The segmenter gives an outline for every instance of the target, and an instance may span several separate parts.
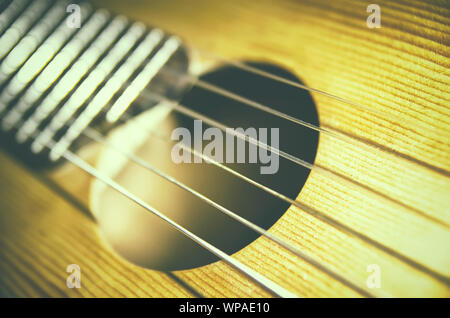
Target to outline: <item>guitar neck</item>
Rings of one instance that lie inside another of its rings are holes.
[[[151,90],[161,96],[174,99],[184,90],[184,84],[176,79],[187,72],[188,59],[182,42],[177,38],[158,29],[149,27],[102,9],[95,9],[88,1],[74,5],[66,1],[31,1],[19,0],[4,9],[0,26],[2,48],[0,50],[0,125],[8,145],[34,164],[47,164],[60,158],[62,152],[73,146],[78,147],[86,142],[82,139],[83,130],[92,125],[107,131],[115,126],[123,114],[130,110],[135,115],[156,102],[147,100],[145,105],[137,105],[136,100],[151,82]]]

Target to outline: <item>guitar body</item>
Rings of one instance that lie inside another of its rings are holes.
[[[321,127],[331,127],[345,135],[339,139],[321,133],[315,163],[366,186],[364,190],[339,179],[329,178],[315,171],[311,172],[297,199],[371,239],[363,240],[310,215],[293,206],[270,228],[269,232],[315,255],[320,261],[365,284],[376,268],[379,272],[382,292],[395,297],[449,297],[450,257],[450,178],[450,130],[449,51],[450,13],[445,1],[378,1],[381,11],[381,28],[367,28],[367,1],[195,1],[165,1],[96,1],[100,6],[150,24],[178,35],[187,45],[204,49],[229,59],[275,64],[293,73],[307,85],[365,106],[375,112],[361,109],[313,92]],[[0,154],[0,295],[5,296],[62,297],[264,297],[270,294],[221,261],[197,268],[171,272],[164,272],[141,268],[122,259],[105,243],[90,212],[92,179],[68,163],[43,176],[33,173],[4,152]],[[356,297],[360,294],[264,237],[259,238],[232,256],[300,297]],[[78,264],[82,271],[82,288],[69,289],[66,285],[68,264]],[[99,152],[96,145],[83,150],[82,156],[95,165]],[[205,70],[211,66],[193,56],[193,60]],[[374,189],[388,197],[376,195],[366,188]]]

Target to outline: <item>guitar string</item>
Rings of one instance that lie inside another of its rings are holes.
[[[169,69],[163,69],[164,73],[175,75],[178,77],[186,79],[194,85],[208,91],[228,98],[239,102],[245,105],[259,110],[294,123],[295,124],[323,133],[331,137],[347,143],[351,143],[355,146],[359,146],[358,142],[362,143],[374,149],[378,152],[384,152],[407,161],[414,163],[424,168],[432,171],[443,176],[450,177],[450,172],[444,169],[430,164],[424,161],[378,143],[372,140],[341,131],[335,127],[330,125],[326,125],[319,126],[277,110],[272,107],[248,98],[219,86],[213,84],[205,80],[200,79],[198,75],[189,73],[181,75],[175,73]],[[328,93],[284,78],[242,63],[229,60],[227,63],[251,73],[311,92],[321,94],[338,101],[367,111],[376,114],[382,118],[386,116],[380,112],[364,106]],[[415,210],[420,213],[420,210],[408,205],[404,205],[411,209]],[[405,122],[405,120],[396,120],[399,122]],[[399,205],[405,203],[398,201]],[[407,121],[412,121],[408,118]]]
[[[366,288],[348,276],[346,277],[338,272],[335,268],[331,269],[325,265],[314,259],[314,256],[308,255],[302,251],[276,236],[270,233],[242,217],[220,205],[196,191],[188,187],[174,178],[153,167],[142,159],[132,154],[120,150],[117,146],[107,142],[104,136],[92,128],[87,127],[82,133],[85,136],[104,145],[125,156],[130,160],[136,163],[140,166],[150,171],[171,182],[194,195],[215,208],[258,233],[266,237],[270,240],[281,246],[290,252],[304,260],[357,292],[363,296],[368,297],[375,297],[374,294],[366,290]],[[124,122],[131,118],[128,114],[124,113],[120,120]],[[390,297],[389,293],[383,292],[378,292],[383,297]],[[73,117],[66,123],[69,125],[75,121]],[[32,138],[36,139],[40,132],[35,132]],[[56,142],[51,141],[52,149]],[[102,113],[106,112],[106,108],[103,108]]]
[[[288,298],[299,297],[284,288],[238,261],[211,244],[189,231],[146,203],[123,187],[87,163],[77,155],[66,149],[61,155],[65,159],[76,166],[112,188],[129,199],[163,220],[189,238],[215,255],[229,265],[246,276],[269,292],[278,297]],[[295,248],[275,237],[269,233],[268,237],[274,238],[276,243],[282,244],[290,251],[295,251]],[[51,151],[54,147],[56,143],[53,139],[42,145]],[[29,138],[36,140],[41,131],[35,131]],[[370,293],[366,293],[361,290],[361,294],[369,297],[373,297]],[[66,124],[73,123],[74,119],[72,117]],[[243,222],[251,223],[241,217]],[[90,133],[94,133],[93,129],[89,128]],[[89,137],[88,133],[82,133]],[[333,272],[330,272],[330,275],[332,276]],[[256,229],[256,225],[253,227]],[[321,264],[317,264],[319,267]]]
[[[250,268],[234,258],[182,226],[132,193],[109,177],[98,170],[89,164],[77,155],[66,149],[61,155],[66,160],[108,186],[162,220],[167,223],[172,227],[198,244],[256,283],[264,289],[277,297],[286,298],[298,298],[298,296],[256,271]],[[51,140],[43,146],[51,150],[55,144],[54,140]],[[37,134],[33,134],[32,138],[36,140]]]
[[[319,89],[308,86],[271,73],[246,64],[242,62],[224,58],[217,54],[191,46],[189,48],[199,53],[197,54],[203,54],[220,61],[226,64],[234,66],[248,72],[295,87],[325,96],[338,101],[360,109],[366,111],[379,115],[383,118],[386,115],[377,110]],[[274,115],[291,121],[304,126],[327,134],[336,137],[343,137],[346,135],[341,132],[334,130],[333,127],[326,128],[311,124],[278,111],[272,108],[253,101],[201,80],[197,80],[200,87],[237,100],[252,107],[265,111]],[[422,160],[415,158],[390,148],[378,144],[370,140],[362,138],[357,138],[351,135],[349,137],[373,147],[380,151],[384,151],[413,162],[438,173],[446,176],[450,176],[450,171],[436,167],[427,163]],[[409,209],[415,209],[417,213],[419,210],[408,205]],[[406,121],[403,118],[401,122]],[[398,201],[399,205],[403,203]],[[186,75],[194,77],[194,75]]]
[[[232,98],[245,104],[277,116],[304,126],[336,137],[340,135],[335,132],[328,130],[306,122],[275,110],[269,107],[232,93],[224,89],[197,79],[198,84],[205,89],[207,89],[227,97]],[[321,166],[312,164],[302,160],[302,161],[297,160],[297,163],[311,170],[315,167],[323,172],[321,173],[327,172],[340,178],[374,193],[377,195],[389,200],[394,203],[410,210],[432,221],[450,228],[450,225],[428,214],[401,201],[361,183],[355,180]],[[307,86],[288,80],[266,72],[252,67],[239,62],[235,63],[232,61],[228,61],[235,65],[259,75],[283,82],[288,81],[285,83],[301,88],[307,88]],[[313,92],[321,92],[321,91],[310,88]],[[176,111],[182,111],[184,110],[178,109]],[[283,153],[282,156],[287,155]]]
[[[282,200],[295,206],[304,212],[319,220],[324,222],[335,228],[360,240],[396,258],[414,268],[425,273],[438,280],[450,286],[450,279],[447,277],[442,275],[410,258],[375,240],[349,227],[335,219],[330,217],[324,213],[304,203],[292,199],[275,190],[264,185],[218,162],[210,157],[198,152],[194,149],[184,145],[179,146],[193,154],[198,156],[231,174],[272,195]],[[142,127],[145,132],[167,143],[173,142],[170,137],[159,133],[152,129],[146,129]],[[121,119],[124,123],[132,117],[125,113]]]
[[[332,226],[346,233],[358,238],[367,243],[397,258],[415,268],[423,272],[428,274],[438,280],[450,285],[450,283],[448,278],[409,258],[378,242],[356,231],[318,211],[313,208],[293,200],[273,190],[262,185],[260,188],[296,206],[305,212],[318,219],[323,221]],[[224,166],[221,167],[226,168],[226,170],[233,173],[236,176],[240,177],[254,185],[258,186],[256,181],[244,176],[240,176],[238,172]],[[126,121],[128,116],[125,112],[120,120]],[[107,111],[106,107],[101,110],[102,113]],[[20,126],[20,122],[16,124]],[[169,142],[168,138],[165,142]],[[67,124],[74,120],[72,119]],[[170,103],[174,103],[171,100]]]
[[[341,102],[375,113],[383,115],[379,112],[348,100],[339,97],[307,86],[300,87],[299,84],[266,72],[248,66],[242,63],[233,63],[228,60],[228,64],[232,64],[238,67],[259,75],[279,81],[290,85],[299,87],[309,91],[318,93]],[[388,148],[381,148],[379,145],[368,140],[358,140],[374,147],[378,150],[385,151],[408,160],[416,163],[424,167],[446,176],[450,176],[450,172],[439,168],[417,159]],[[219,93],[224,96],[232,97],[237,100],[235,94],[234,97],[230,91],[228,94],[222,94],[227,91],[219,89],[221,88],[211,86],[211,84],[197,80],[197,84],[205,89]],[[289,120],[296,122],[286,114],[282,116],[274,110],[259,108],[262,110],[277,116]],[[325,128],[319,128],[319,131],[324,132],[335,137],[339,136],[343,137],[345,135]],[[298,122],[298,124],[314,129],[309,123],[302,121],[302,123]],[[395,203],[404,205],[402,202],[390,199]],[[420,212],[420,214],[428,217],[428,215],[422,213],[418,210],[415,212]],[[416,210],[414,208],[405,206],[412,210]],[[250,101],[246,101],[247,105]],[[257,102],[251,101],[253,103]]]
[[[219,205],[192,189],[191,189],[180,183],[171,177],[152,167],[134,155],[128,154],[110,145],[112,144],[105,143],[105,140],[97,135],[93,134],[94,130],[89,128],[85,131],[85,135],[101,143],[108,145],[120,153],[141,166],[151,171],[183,188],[219,210],[230,216],[241,223],[254,230],[260,234],[265,236],[292,252],[303,259],[320,268],[326,273],[330,274],[330,271],[325,268],[321,265],[306,259],[304,255],[293,247],[273,236],[268,233],[263,229],[240,217],[234,213]],[[368,295],[365,291],[356,286],[350,286],[354,284],[344,280],[344,283],[357,291],[363,295],[370,296],[370,292]],[[332,276],[336,278],[342,282],[342,278],[338,277],[337,278],[333,272]]]
[[[245,104],[249,106],[271,114],[278,117],[295,123],[300,125],[328,135],[346,142],[344,134],[331,128],[320,127],[276,110],[268,106],[246,98],[222,88],[199,79],[195,75],[184,75],[190,77],[192,76],[192,81],[198,86],[204,89],[221,95]],[[376,192],[381,196],[389,200],[394,203],[412,211],[434,222],[447,227],[450,227],[450,225],[410,205],[365,185],[360,183],[359,186],[362,186],[368,190]],[[381,146],[366,140],[357,138],[353,136],[348,136],[351,141],[352,141],[353,145],[358,146],[357,141],[362,142],[374,148],[378,151],[383,151],[393,153],[387,148],[382,150]]]
[[[249,268],[233,258],[187,230],[168,218],[158,211],[154,209],[138,198],[130,193],[125,189],[121,187],[113,181],[99,173],[96,169],[92,167],[77,156],[69,151],[64,151],[63,157],[88,173],[110,186],[114,189],[159,217],[182,233],[190,238],[224,261],[228,264],[242,273],[268,291],[277,296],[284,297],[295,297],[295,295],[255,271]],[[50,143],[54,144],[53,140],[51,140],[44,146],[49,148],[48,144]]]
[[[308,252],[300,250],[298,247],[293,245],[244,218],[235,213],[181,182],[173,177],[168,175],[132,153],[121,150],[117,145],[109,142],[97,131],[88,127],[82,134],[95,141],[102,144],[120,154],[145,169],[176,185],[186,191],[192,194],[201,200],[237,221],[250,229],[274,242],[305,261],[354,290],[363,296],[368,297],[375,297],[364,285],[356,283],[354,279],[343,275],[335,268],[323,264]],[[382,297],[388,297],[386,294]]]
[[[372,108],[328,92],[302,84],[278,75],[257,68],[239,61],[225,58],[209,51],[189,46],[193,50],[209,56],[226,64],[231,65],[247,72],[261,76],[281,83],[324,96],[328,98],[354,107],[377,115],[382,118],[385,118],[385,114],[377,110]],[[201,86],[205,89],[216,92],[224,96],[239,98],[241,102],[252,104],[251,106],[271,113],[276,116],[283,117],[288,120],[292,121],[309,128],[314,129],[320,128],[314,125],[288,115],[254,101],[250,100],[207,82],[202,81]],[[427,169],[450,178],[450,171],[436,166],[419,159],[385,146],[379,144],[369,139],[355,138],[351,135],[347,136],[353,138],[375,148],[417,164]],[[398,123],[407,121],[411,123],[410,127],[414,127],[414,122],[408,118],[401,118],[391,114],[390,116],[395,118]],[[333,126],[329,126],[333,131],[325,133],[336,136],[336,134],[346,136],[342,132],[336,131]],[[197,77],[194,75],[190,74],[186,76]]]
[[[247,135],[236,131],[232,131],[225,125],[207,116],[192,110],[176,101],[146,89],[140,96],[143,100],[150,99],[171,103],[174,110],[194,119],[201,120],[211,126],[221,129],[223,132],[232,134],[237,137],[265,150],[271,151],[292,162],[303,167],[334,179],[338,179],[354,187],[363,189],[375,196],[380,197],[409,210],[414,213],[426,218],[431,221],[443,226],[450,228],[450,225],[418,209],[410,207],[409,205],[398,200],[384,193],[347,176],[315,163],[311,163],[287,153],[279,149],[266,144]]]
[[[251,73],[298,88],[322,95],[357,108],[379,115],[383,118],[384,114],[372,108],[366,106],[319,89],[308,86],[271,73],[246,64],[242,62],[229,59],[227,59],[209,51],[193,47],[190,47],[190,49],[209,56],[226,64],[231,65]],[[272,108],[254,101],[250,100],[219,87],[198,79],[198,85],[203,88],[239,101],[247,105],[261,110],[301,125],[327,134],[336,137],[344,137],[346,134],[334,130],[331,126],[331,130],[326,128],[311,124],[278,111]],[[450,171],[431,165],[421,160],[402,153],[393,149],[380,145],[370,140],[362,138],[356,138],[350,135],[349,137],[358,141],[362,142],[379,150],[387,152],[425,167],[445,176],[450,176]],[[418,212],[420,211],[410,206],[407,207]],[[196,78],[194,75],[186,75],[189,76]],[[403,203],[397,200],[399,204]]]
[[[350,142],[355,146],[359,146],[358,142],[362,143],[374,149],[378,152],[384,152],[407,161],[412,162],[424,168],[445,176],[450,177],[450,171],[431,165],[419,159],[410,156],[388,147],[382,145],[374,141],[350,134],[346,134],[338,130],[334,127],[330,125],[324,126],[325,125],[319,126],[281,112],[271,107],[247,98],[218,86],[203,80],[201,80],[196,76],[192,75],[192,79],[195,84],[205,90],[210,91],[237,101],[254,108],[292,122],[298,125],[306,127],[325,134],[331,137],[347,143]],[[410,206],[408,207],[414,209],[414,208]]]
[[[99,171],[89,165],[76,155],[67,150],[61,155],[67,160],[106,184],[162,219],[221,259],[234,268],[241,272],[262,287],[277,296],[284,297],[291,297],[295,296],[278,285],[260,274],[252,270],[223,252],[177,224],[135,196],[106,176],[102,175]],[[295,247],[291,247],[272,235],[266,236],[308,262],[331,276],[335,278],[364,296],[373,297],[373,295],[349,281],[348,278],[344,278],[328,269],[323,265],[314,261],[302,253],[296,253]],[[100,142],[99,138],[93,138],[93,129],[89,128],[86,132],[86,135]],[[142,166],[143,161],[135,157],[128,157]],[[55,145],[53,140],[45,146],[51,149]],[[257,226],[249,226],[249,221],[242,223],[253,229],[257,229]],[[265,234],[261,231],[256,231],[263,235]],[[151,170],[156,173],[156,170],[152,169]],[[231,216],[231,213],[226,213]],[[37,133],[34,135],[37,137]],[[218,208],[218,205],[214,207]]]

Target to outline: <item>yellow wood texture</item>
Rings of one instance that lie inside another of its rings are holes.
[[[243,60],[270,61],[291,70],[308,85],[356,102],[376,111],[370,112],[313,93],[322,126],[333,128],[348,134],[343,140],[321,134],[316,163],[398,200],[400,205],[343,181],[312,172],[298,199],[393,251],[388,252],[343,232],[293,207],[269,230],[281,238],[314,254],[321,260],[364,284],[369,275],[367,265],[378,264],[381,270],[381,289],[387,294],[398,297],[414,296],[449,297],[450,257],[450,178],[450,130],[449,49],[450,13],[447,1],[377,1],[381,8],[381,29],[369,29],[366,24],[368,1],[241,1],[96,1],[103,6],[177,34],[190,46],[207,50],[228,58]],[[79,207],[44,185],[3,153],[0,157],[0,294],[10,296],[139,296],[164,297],[184,296],[231,297],[250,297],[269,296],[266,292],[221,262],[196,269],[172,273],[163,273],[139,268],[120,259],[108,249],[98,234],[95,222]],[[307,297],[358,297],[357,293],[264,238],[260,238],[234,256],[297,295]],[[86,206],[89,178],[70,166],[51,177],[75,195]],[[75,290],[66,288],[66,265],[78,263],[83,270],[83,287]],[[415,160],[408,159],[369,145],[362,138]],[[432,275],[397,256],[398,253],[436,274]]]

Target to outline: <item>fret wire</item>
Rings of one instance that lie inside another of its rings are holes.
[[[117,146],[108,141],[100,133],[89,127],[84,130],[83,134],[89,138],[104,145],[127,158],[145,169],[150,171],[155,174],[172,183],[195,196],[203,201],[247,227],[274,242],[310,264],[354,290],[363,296],[368,297],[374,297],[374,295],[363,285],[356,283],[355,280],[338,273],[337,268],[330,268],[330,265],[324,265],[313,256],[306,251],[303,251],[264,229],[259,226],[240,216],[236,213],[215,202],[209,198],[186,185],[173,177],[168,175],[137,156],[131,153],[122,150]]]
[[[168,217],[163,213],[151,206],[119,184],[90,165],[78,156],[67,149],[62,155],[62,157],[84,171],[113,189],[119,193],[167,223],[172,227],[198,244],[244,275],[270,293],[278,297],[285,298],[298,298],[298,296],[256,271],[250,268],[205,240],[199,237]],[[55,143],[52,139],[47,144],[43,145],[51,150]],[[33,137],[37,135],[35,133]]]
[[[74,36],[50,62],[41,72],[30,86],[19,99],[16,104],[5,116],[2,121],[2,128],[7,131],[17,126],[17,124],[21,119],[24,113],[29,110],[59,77],[81,53],[105,24],[109,16],[107,10],[96,10],[88,19]]]
[[[379,195],[383,197],[393,201],[393,202],[401,205],[407,208],[409,208],[415,212],[421,214],[421,216],[425,216],[429,217],[429,216],[416,209],[413,208],[399,201],[384,194],[377,192],[375,192]],[[313,166],[305,161],[303,161],[299,163],[306,167],[311,169],[314,167]],[[359,182],[355,185],[365,187],[366,190],[374,192],[375,190],[363,185]],[[355,181],[347,178],[348,182],[355,183]],[[346,181],[346,177],[341,175],[337,175],[339,176]],[[327,169],[323,169],[322,172],[324,171],[328,171]],[[66,146],[68,146],[67,142],[66,141]],[[23,125],[27,127],[27,124]],[[437,221],[434,218],[433,221]],[[281,154],[285,156],[286,158],[285,154]],[[332,174],[337,174],[332,172]],[[17,134],[20,135],[20,132]],[[209,88],[211,88],[210,85]]]
[[[268,192],[273,194],[281,199],[285,199],[305,212],[327,223],[334,227],[362,240],[363,241],[395,257],[415,268],[428,274],[438,280],[450,285],[450,280],[446,277],[411,259],[372,239],[362,234],[331,218],[309,206],[305,205],[286,197],[285,196],[267,188]],[[122,115],[122,119],[126,118],[126,114]],[[255,184],[256,182],[252,180],[251,184]],[[170,104],[175,102],[169,100]],[[244,179],[251,180],[244,176]],[[237,172],[233,173],[238,176]]]
[[[1,12],[0,21],[0,35],[4,34],[3,33],[13,21],[17,15],[18,15],[28,2],[28,0],[17,0],[12,2],[5,8],[3,12]]]
[[[282,156],[303,166],[311,170],[316,169],[320,170],[323,173],[328,173],[348,182],[352,183],[359,187],[366,189],[366,190],[408,209],[435,222],[438,222],[442,225],[446,225],[445,224],[421,211],[404,203],[397,199],[393,198],[374,189],[359,182],[320,166],[311,164],[305,161],[295,160],[297,159],[292,157],[288,158],[288,154],[284,153],[281,153]],[[197,81],[199,86],[211,90],[228,97],[236,99],[249,105],[283,118],[293,121],[322,132],[328,133],[336,137],[336,134],[326,129],[322,129],[316,126],[314,127],[307,123],[294,118],[286,117],[289,115],[274,111],[274,110],[268,107],[249,100],[218,87],[203,81]],[[117,119],[120,115],[120,111],[117,113],[113,116],[111,110],[108,117],[110,121],[118,120]],[[65,147],[70,146],[70,141],[66,140]],[[58,159],[52,152],[53,160]],[[48,134],[44,137],[50,138],[52,134]],[[126,106],[121,111],[125,111]],[[116,101],[116,107],[119,101]],[[61,144],[60,148],[64,148]],[[35,151],[39,151],[39,149],[35,149]],[[251,139],[250,142],[254,143]],[[179,111],[183,110],[177,109]]]
[[[289,85],[320,94],[339,101],[369,112],[376,113],[380,116],[385,116],[381,112],[357,103],[326,92],[324,91],[307,86],[268,72],[261,70],[241,62],[227,59],[210,52],[196,48],[191,48],[202,54],[202,53],[219,60],[227,64],[232,65],[246,71]],[[399,157],[413,162],[426,168],[446,176],[450,176],[450,171],[433,166],[427,163],[394,150],[387,147],[383,147],[372,141],[365,139],[358,138],[358,141],[365,143],[382,151],[385,151]],[[334,132],[343,135],[345,135],[339,132]],[[324,131],[328,129],[323,129]]]
[[[0,86],[6,82],[14,72],[16,72],[42,42],[53,29],[63,18],[65,14],[65,8],[64,4],[69,2],[61,1],[54,5],[52,5],[28,32],[11,50],[3,60],[0,69]],[[44,11],[45,7],[41,7],[40,10]]]
[[[311,207],[287,197],[282,194],[259,183],[221,164],[217,163],[212,159],[202,154],[197,154],[200,156],[228,172],[261,189],[297,207],[304,212],[328,224],[369,244],[384,251],[393,256],[405,261],[405,257],[379,243],[360,233],[333,219]],[[166,142],[170,142],[168,136],[162,136],[156,133],[155,131],[146,129],[148,132]],[[125,121],[132,118],[125,113],[121,116],[120,121]],[[406,258],[406,262],[413,266],[415,266],[414,260],[413,262]],[[193,153],[197,152],[191,148],[186,147],[187,150]],[[39,132],[36,132],[32,135],[36,138]],[[105,107],[100,112],[106,112]],[[69,123],[76,121],[73,118]],[[442,280],[442,277],[438,278]]]
[[[111,107],[106,116],[108,122],[112,123],[118,119],[127,109],[130,105],[139,95],[162,68],[167,63],[170,58],[181,45],[180,40],[176,37],[172,36],[166,41],[161,49],[160,49],[139,74],[129,85],[118,99]]]
[[[331,98],[350,105],[373,113],[377,113],[381,116],[384,116],[380,112],[362,105],[328,93],[293,81],[250,66],[238,61],[229,60],[207,51],[196,49],[199,52],[206,54],[222,61],[228,64],[233,65],[244,70],[289,85],[327,96]],[[362,139],[358,139],[358,141],[371,145],[382,151],[386,151],[392,154],[414,162],[420,165],[433,170],[443,175],[450,176],[450,172],[430,165],[404,154],[398,152],[392,149],[385,147],[381,147],[377,144],[368,140]],[[330,130],[321,128],[321,131],[336,135],[337,134],[344,135],[338,132],[330,132]],[[212,88],[210,85],[204,82],[200,85],[205,88],[209,86],[208,90]],[[313,129],[310,124],[303,122],[303,124]],[[299,121],[298,119],[290,118],[289,120]],[[276,111],[272,109],[271,113],[274,114]],[[285,119],[287,119],[285,115]]]
[[[421,264],[376,241],[363,234],[352,229],[336,220],[309,206],[289,198],[265,186],[261,185],[261,189],[266,191],[294,205],[303,211],[316,218],[338,229],[359,239],[392,256],[397,258],[411,266],[429,275],[438,280],[450,285],[450,281],[448,278]],[[237,176],[247,181],[256,186],[257,182],[249,178],[239,174],[238,172],[228,168],[227,170]],[[129,119],[128,115],[124,114],[120,120],[124,120]],[[151,130],[147,130],[154,134],[155,132]],[[221,165],[223,169],[226,166]],[[210,159],[212,163],[214,160]],[[106,111],[104,108],[102,111]]]
[[[415,268],[448,285],[450,285],[450,279],[419,263],[376,241],[359,232],[358,232],[335,220],[309,206],[293,200],[265,186],[261,185],[261,189],[270,193],[281,199],[285,199],[290,203],[291,203],[310,215],[344,232],[353,236],[398,259]],[[239,174],[238,172],[228,168],[223,165],[217,165],[220,167],[227,168],[227,171],[232,172],[236,176],[256,186],[257,182],[249,178]],[[127,120],[128,116],[129,115],[125,114],[121,117],[121,120]],[[148,130],[153,135],[158,136],[154,131]],[[195,151],[187,147],[188,150]],[[213,164],[215,162],[211,159],[210,159]],[[53,145],[57,143],[52,141]],[[102,111],[106,111],[104,108]],[[164,141],[168,142],[170,141],[166,140]]]
[[[352,279],[343,275],[336,269],[321,263],[314,258],[310,253],[306,253],[268,232],[262,228],[220,205],[196,191],[192,189],[170,176],[155,168],[135,155],[122,151],[116,146],[106,141],[102,135],[94,129],[88,127],[81,133],[91,139],[105,145],[146,169],[173,183],[197,197],[203,201],[248,227],[254,231],[274,242],[310,264],[354,290],[363,296],[368,297],[376,297],[373,293],[369,292],[365,287],[357,283]],[[51,152],[58,144],[58,142],[51,141]],[[386,292],[378,293],[384,297],[391,297]],[[127,119],[127,113],[120,117],[122,121]],[[73,124],[77,119],[71,119],[67,124]],[[238,171],[230,170],[239,175]],[[100,112],[107,112],[104,108]],[[250,179],[254,184],[256,181]],[[293,200],[288,201],[293,203]],[[277,194],[281,197],[283,195]],[[152,132],[152,130],[147,131]]]
[[[153,29],[146,37],[106,83],[89,103],[83,111],[69,128],[63,137],[58,141],[56,145],[52,150],[50,154],[52,160],[57,160],[60,156],[57,154],[67,149],[71,144],[103,109],[108,104],[111,99],[136,70],[154,50],[154,49],[160,42],[163,37],[163,33],[158,29]]]
[[[176,184],[195,195],[209,204],[238,221],[255,231],[273,241],[294,254],[357,292],[363,296],[368,297],[391,297],[385,292],[377,292],[378,296],[366,290],[366,288],[354,282],[350,278],[338,273],[335,268],[331,269],[314,259],[314,257],[306,254],[297,248],[282,240],[256,225],[221,206],[192,189],[189,189],[180,182],[176,181]],[[159,175],[170,182],[175,181],[175,179],[155,169],[141,159],[131,154],[126,154],[106,141],[102,135],[94,129],[88,127],[81,133],[94,141],[102,143],[125,156],[136,163],[146,168]],[[253,185],[258,183],[225,166],[218,164],[222,168],[223,168]],[[51,140],[43,147],[49,148],[51,152],[58,143],[53,140]],[[261,188],[271,194],[276,194],[277,197],[283,198],[287,198],[281,194],[273,190],[267,191],[267,187],[261,185]],[[163,137],[157,134],[152,130],[146,130],[153,135],[160,138],[165,142],[169,142],[166,138],[162,139]],[[120,121],[125,121],[132,118],[125,113],[121,116]],[[35,131],[29,138],[36,139],[40,131]],[[213,159],[207,157],[202,154],[198,154],[206,159],[214,163]],[[288,198],[287,201],[299,206],[299,203]],[[76,121],[72,117],[68,122],[69,125]],[[186,149],[195,153],[195,150],[188,148]],[[100,112],[107,112],[104,108]],[[69,151],[67,148],[63,151]]]
[[[322,92],[313,88],[310,88],[304,85],[299,84],[295,82],[290,83],[289,84],[290,80],[284,79],[275,75],[268,73],[264,71],[261,71],[250,66],[248,66],[242,63],[242,67],[239,68],[245,69],[259,75],[279,81],[289,85],[295,86],[313,92],[321,94],[325,94],[324,95],[342,102],[352,105],[352,102],[346,101],[345,99],[341,99],[340,97],[329,94],[325,92]],[[217,88],[223,92],[223,89],[218,87],[211,89],[212,87],[208,85],[213,85],[211,84],[204,82],[203,81],[203,88],[208,89],[208,88],[204,88],[209,86],[209,88],[209,89],[213,91],[217,89]],[[275,113],[278,111],[272,109],[269,111],[265,110],[269,113],[271,113],[277,116]],[[323,129],[323,131],[329,131],[328,129],[316,126],[316,128]],[[443,172],[442,174],[447,175],[445,174],[450,175],[450,172],[444,171]],[[234,64],[234,61],[229,61],[229,65],[230,64],[237,66],[237,65]],[[448,278],[444,277],[446,283],[448,284]],[[369,109],[364,109],[368,111],[374,112],[373,110]],[[284,118],[291,121],[294,121],[288,118]],[[380,145],[375,144],[374,146],[376,147]],[[333,171],[329,171],[333,174],[335,173]],[[394,150],[394,155],[399,155],[395,153],[395,151]],[[352,106],[358,107],[357,105],[357,104]],[[273,151],[277,151],[277,149],[273,149]],[[265,150],[270,150],[269,147]],[[303,122],[306,124],[305,126],[309,123]],[[309,127],[309,128],[314,129],[313,127]],[[238,64],[240,64],[240,62],[235,63]],[[342,134],[338,132],[336,132],[339,134]],[[234,93],[228,92],[232,94]],[[289,115],[283,114],[287,116]],[[248,141],[247,139],[244,140]],[[312,125],[312,124],[308,124],[310,125]],[[421,164],[420,161],[419,164]],[[362,185],[363,187],[365,186],[363,185]],[[388,199],[390,198],[388,197],[387,197]],[[394,201],[393,201],[394,203],[396,202]],[[439,278],[442,279],[442,277]],[[297,85],[292,85],[295,84]],[[202,85],[198,85],[201,86],[202,86]],[[300,87],[303,86],[305,87]],[[369,190],[370,192],[370,187]],[[291,200],[293,199],[288,199]]]
[[[106,56],[92,69],[87,77],[80,82],[79,86],[75,89],[70,97],[57,111],[50,122],[43,130],[37,138],[32,144],[32,151],[36,153],[40,152],[43,147],[38,145],[44,144],[49,140],[57,133],[85,102],[97,88],[97,87],[103,83],[106,78],[131,49],[144,32],[144,26],[139,23],[134,23],[120,39],[110,50]],[[53,154],[51,152],[51,160]]]
[[[23,12],[19,15],[8,29],[3,34],[0,38],[0,43],[5,44],[0,47],[0,60],[2,60],[13,48],[21,39],[24,34],[25,34],[33,24],[41,15],[44,11],[49,3],[49,0],[43,0],[41,1],[31,1],[29,6],[27,6]]]
[[[24,143],[33,132],[37,129],[39,125],[59,104],[73,89],[86,74],[100,57],[104,54],[105,50],[109,47],[125,28],[127,21],[123,16],[116,16],[106,27],[97,38],[101,40],[96,41],[85,51],[62,77],[49,94],[45,98],[39,106],[20,129],[17,133],[16,138],[20,143]],[[37,143],[36,148],[40,148]]]
[[[8,84],[3,90],[0,96],[0,102],[4,107],[10,103],[28,84],[40,72],[45,68],[48,63],[71,36],[76,32],[77,28],[68,28],[66,25],[66,21],[63,19],[54,31],[49,36],[26,61],[12,78]],[[80,8],[81,16],[84,17],[89,16],[92,9],[92,7],[86,3],[82,3]],[[61,5],[58,9],[64,9]]]

